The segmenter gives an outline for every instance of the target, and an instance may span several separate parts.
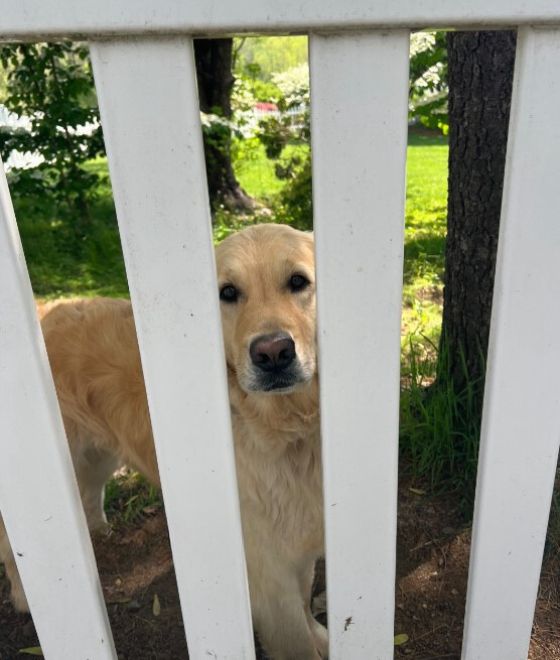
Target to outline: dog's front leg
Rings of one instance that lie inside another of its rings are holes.
[[[302,593],[297,569],[294,564],[277,555],[265,552],[262,547],[258,557],[254,562],[248,557],[251,600],[254,625],[263,647],[272,660],[321,660],[306,612],[307,604]]]
[[[314,617],[311,610],[311,604],[312,592],[315,574],[315,558],[309,558],[302,561],[298,572],[304,603],[306,617],[317,649],[321,657],[325,659],[328,658],[328,647],[329,645],[327,629],[318,621]]]

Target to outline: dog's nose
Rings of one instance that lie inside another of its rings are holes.
[[[280,371],[289,366],[293,361],[296,354],[294,341],[290,336],[281,332],[273,334],[259,336],[252,341],[249,350],[253,364],[265,372]]]

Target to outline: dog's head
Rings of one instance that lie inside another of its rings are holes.
[[[283,225],[264,224],[250,227],[227,238],[217,247],[216,255],[224,340],[228,366],[235,373],[238,384],[246,392],[289,393],[311,382],[316,370],[315,315],[315,282],[313,240],[312,235]]]

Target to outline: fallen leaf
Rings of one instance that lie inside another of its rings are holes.
[[[409,486],[409,491],[417,495],[425,495],[426,493],[426,491],[421,489],[410,487]]]
[[[159,616],[161,612],[161,607],[159,598],[157,594],[154,595],[152,610],[154,616]]]
[[[400,646],[405,644],[409,641],[409,637],[406,633],[402,633],[397,635],[394,637],[394,645],[396,646]]]
[[[36,656],[43,656],[42,650],[40,646],[36,646],[38,647],[30,647],[21,649],[17,652],[20,654],[24,654]]]

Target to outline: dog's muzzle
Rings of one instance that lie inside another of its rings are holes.
[[[303,380],[296,353],[295,341],[286,332],[277,332],[270,334],[258,336],[251,343],[249,349],[250,358],[253,368],[253,385],[251,389],[267,392],[290,389]]]

